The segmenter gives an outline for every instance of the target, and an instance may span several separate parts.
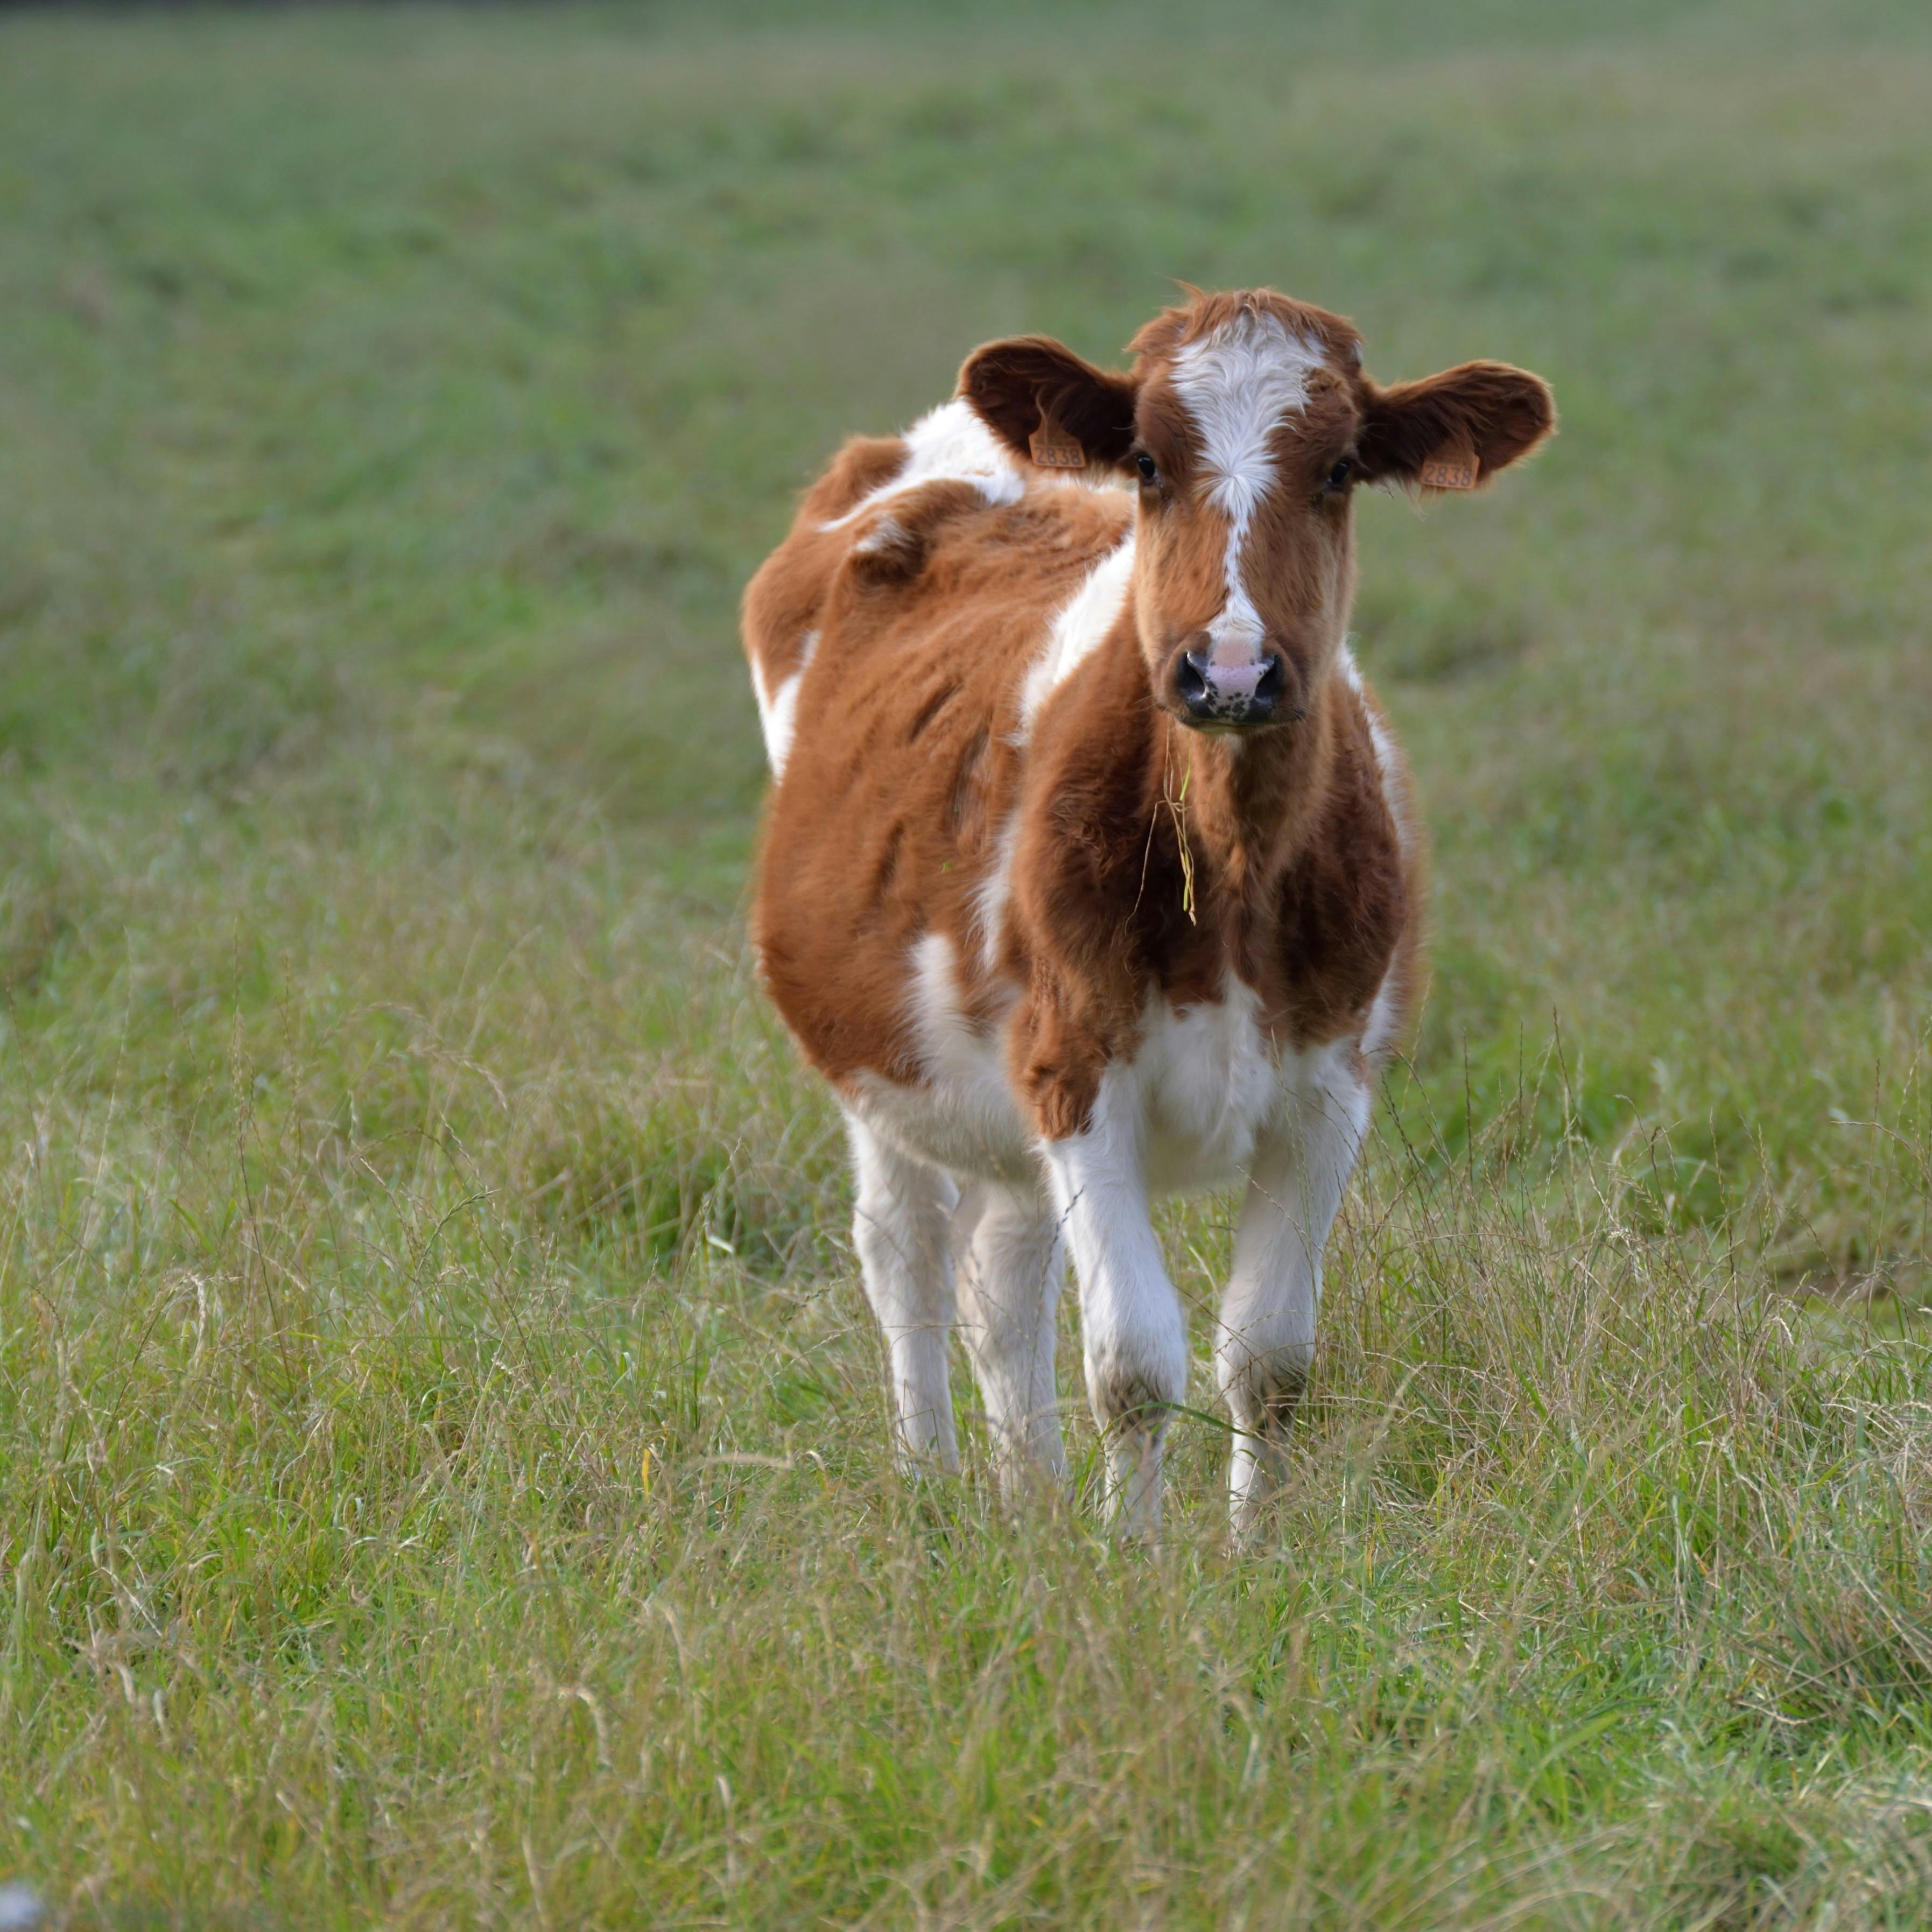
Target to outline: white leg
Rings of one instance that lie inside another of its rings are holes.
[[[1088,1132],[1043,1145],[1042,1152],[1077,1273],[1080,1291],[1084,1361],[1090,1400],[1107,1442],[1110,1508],[1116,1524],[1128,1535],[1150,1535],[1159,1526],[1161,1451],[1171,1407],[1184,1399],[1187,1362],[1184,1322],[1150,1218],[1140,1148],[1138,1105],[1126,1075],[1112,1071],[1103,1078]]]
[[[1231,1511],[1236,1535],[1249,1532],[1280,1484],[1286,1442],[1313,1357],[1325,1242],[1360,1150],[1369,1118],[1372,1089],[1353,1066],[1354,1057],[1344,1046],[1313,1057],[1291,1084],[1280,1121],[1258,1144],[1237,1235],[1234,1269],[1222,1300],[1216,1352],[1218,1382],[1237,1430],[1230,1470]]]
[[[955,1220],[956,1281],[959,1330],[974,1362],[984,1407],[994,1436],[1000,1490],[1010,1498],[1022,1488],[1030,1469],[1064,1484],[1067,1470],[1057,1408],[1055,1376],[1056,1313],[1065,1267],[1059,1222],[1048,1200],[990,1184],[973,1190],[962,1202]]]
[[[849,1113],[847,1118],[856,1181],[854,1237],[862,1265],[866,1294],[887,1340],[901,1457],[911,1462],[935,1456],[946,1470],[957,1469],[958,1460],[947,1369],[947,1347],[954,1311],[946,1231],[958,1192],[950,1177],[902,1154]]]

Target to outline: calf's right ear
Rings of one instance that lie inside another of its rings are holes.
[[[958,390],[998,438],[1018,456],[1048,469],[1125,469],[1134,439],[1135,382],[1127,375],[1100,370],[1049,338],[1024,337],[987,344],[973,352],[962,369]]]

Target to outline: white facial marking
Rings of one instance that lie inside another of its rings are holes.
[[[965,400],[957,398],[922,416],[905,433],[907,453],[902,467],[894,477],[873,490],[845,514],[820,526],[826,532],[844,527],[885,500],[929,482],[951,480],[974,483],[989,506],[1012,503],[1024,494],[1024,482],[1014,460]]]
[[[1107,636],[1124,607],[1131,580],[1135,552],[1135,535],[1130,529],[1123,542],[1093,567],[1079,590],[1053,620],[1046,649],[1028,668],[1022,690],[1019,725],[1013,737],[1022,747],[1030,736],[1040,708],[1048,696]]]
[[[1326,363],[1322,347],[1306,337],[1291,334],[1276,316],[1250,314],[1209,337],[1187,344],[1174,356],[1171,376],[1201,441],[1202,465],[1210,482],[1210,499],[1230,520],[1224,566],[1227,596],[1222,611],[1208,624],[1210,660],[1217,665],[1242,666],[1258,660],[1266,631],[1242,578],[1241,556],[1253,515],[1276,479],[1268,441],[1284,415],[1306,408],[1310,376]]]
[[[796,704],[803,676],[813,660],[819,641],[819,632],[814,629],[803,634],[796,668],[781,682],[775,692],[769,692],[763,670],[754,659],[751,671],[770,764],[775,778],[782,774],[794,733]]]

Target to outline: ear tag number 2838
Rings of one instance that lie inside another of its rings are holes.
[[[1475,452],[1467,444],[1450,442],[1441,446],[1420,464],[1418,479],[1424,487],[1441,490],[1468,490],[1475,488],[1479,472]]]
[[[1041,468],[1076,470],[1085,468],[1087,461],[1082,444],[1060,427],[1050,414],[1042,410],[1040,425],[1028,440],[1032,461]]]

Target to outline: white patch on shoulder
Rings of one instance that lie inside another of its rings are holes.
[[[1246,314],[1214,334],[1184,346],[1173,358],[1171,378],[1202,442],[1202,462],[1211,482],[1210,500],[1230,520],[1224,566],[1227,598],[1223,609],[1208,626],[1213,662],[1235,668],[1258,661],[1265,629],[1242,578],[1241,557],[1253,515],[1277,479],[1268,444],[1274,430],[1286,414],[1306,408],[1310,378],[1327,360],[1321,346],[1306,337],[1291,334],[1277,316]]]
[[[966,400],[957,398],[922,416],[905,432],[906,458],[896,476],[874,488],[846,513],[820,526],[826,532],[843,528],[884,500],[926,484],[944,480],[974,483],[989,506],[1016,502],[1024,492],[1024,480],[1015,460]]]
[[[880,554],[905,544],[908,532],[896,519],[890,515],[882,515],[870,531],[852,544],[853,554]]]
[[[1136,546],[1135,533],[1130,530],[1122,542],[1092,568],[1081,587],[1052,622],[1046,649],[1028,668],[1022,689],[1019,722],[1012,741],[1022,747],[1029,738],[1039,712],[1046,698],[1108,635],[1124,605],[1132,578]]]
[[[816,654],[820,634],[815,628],[803,634],[796,668],[781,682],[775,692],[769,692],[762,669],[754,658],[752,663],[752,674],[769,762],[775,778],[782,776],[793,740],[798,697],[802,678]]]
[[[1005,911],[1010,896],[1012,871],[1022,827],[1021,815],[1016,808],[1004,820],[997,841],[991,865],[974,890],[971,898],[975,926],[980,935],[982,966],[992,973],[998,959]]]

